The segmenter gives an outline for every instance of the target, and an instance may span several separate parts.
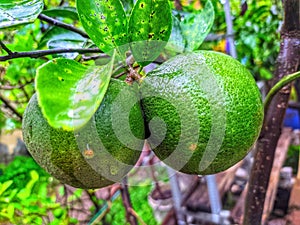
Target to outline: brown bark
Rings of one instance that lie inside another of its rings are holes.
[[[121,187],[121,194],[123,202],[124,207],[126,212],[126,218],[128,223],[132,225],[138,225],[137,218],[136,218],[134,213],[132,213],[133,209],[132,205],[128,188],[127,183],[127,178],[126,176],[123,180]]]
[[[266,193],[268,186],[270,174],[273,165],[274,155],[278,140],[281,133],[282,125],[283,120],[288,103],[290,92],[290,84],[282,89],[273,99],[269,107],[266,111],[264,124],[260,136],[258,140],[255,154],[255,158],[249,182],[249,192],[247,193],[244,218],[244,225],[260,225],[262,216]],[[281,39],[280,52],[277,59],[276,66],[276,70],[272,82],[272,86],[276,83],[284,76],[298,71],[300,62],[300,16],[299,14],[300,0],[286,0],[284,3],[284,23],[281,32]]]

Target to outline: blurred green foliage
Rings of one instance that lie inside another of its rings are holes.
[[[294,174],[296,175],[298,170],[299,160],[300,145],[290,145],[288,150],[287,157],[285,161],[284,166],[287,166],[292,167],[293,171],[293,175]]]
[[[131,200],[132,202],[133,208],[138,215],[140,219],[142,219],[145,224],[150,225],[156,225],[157,221],[155,220],[152,208],[149,206],[148,201],[148,195],[149,195],[152,188],[152,186],[150,185],[146,185],[144,186],[135,186],[129,187],[129,191]],[[102,225],[106,224],[117,225],[122,224],[126,225],[129,224],[126,220],[126,214],[122,201],[121,197],[118,197],[112,204],[110,209],[109,211],[105,216],[103,220],[100,224]]]
[[[14,224],[49,224],[53,225],[66,224],[76,224],[77,220],[69,218],[67,208],[56,202],[56,194],[51,184],[51,179],[47,173],[41,168],[35,162],[31,157],[18,156],[6,167],[2,165],[1,167],[2,173],[0,176],[0,224],[4,223],[5,224],[9,223]]]

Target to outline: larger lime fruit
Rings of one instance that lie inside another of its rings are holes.
[[[141,86],[142,100],[142,106],[150,135],[148,140],[156,155],[168,165],[179,171],[190,174],[213,174],[225,170],[244,158],[258,137],[263,121],[263,106],[259,90],[251,74],[236,60],[224,54],[210,51],[199,51],[191,53],[181,54],[164,63],[153,71],[149,73],[143,81]]]
[[[144,130],[143,120],[141,110],[138,104],[133,105],[129,114],[129,118],[126,118],[132,132],[131,136],[125,132],[121,139],[116,133],[120,134],[123,128],[115,126],[123,123],[118,120],[125,120],[121,116],[124,110],[127,111],[127,102],[126,98],[134,98],[138,103],[138,90],[136,86],[128,86],[125,82],[116,80],[111,80],[108,90],[100,106],[94,116],[86,126],[79,130],[72,132],[61,129],[55,129],[51,127],[43,116],[38,103],[36,95],[33,96],[28,105],[24,115],[23,124],[23,137],[26,145],[36,162],[52,175],[61,181],[72,186],[82,188],[99,188],[107,186],[119,181],[123,178],[136,163],[140,155],[143,146]],[[128,136],[127,140],[121,142],[120,139],[124,140]],[[119,129],[118,133],[113,129]]]

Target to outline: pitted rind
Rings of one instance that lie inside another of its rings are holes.
[[[199,139],[196,150],[194,145],[189,149],[182,149],[178,154],[178,158],[168,165],[175,168],[188,152],[192,149],[193,154],[189,161],[180,169],[181,172],[192,174],[214,174],[223,171],[232,166],[245,157],[258,137],[263,121],[263,106],[260,93],[255,81],[249,71],[236,60],[231,57],[224,54],[210,51],[199,51],[191,53],[181,54],[169,60],[153,71],[148,74],[149,79],[157,77],[169,79],[168,83],[177,84],[174,91],[174,85],[151,82],[141,86],[142,100],[142,107],[144,111],[146,122],[150,122],[152,118],[158,117],[166,123],[168,129],[164,141],[157,147],[153,149],[156,155],[163,161],[175,150],[179,141],[181,133],[181,124],[179,116],[175,108],[164,99],[155,97],[147,98],[142,98],[150,92],[157,91],[166,96],[173,94],[184,96],[188,94],[192,96],[192,100],[198,111],[198,119],[200,123],[199,134]],[[199,83],[195,82],[196,79],[201,82],[201,77],[205,77],[204,71],[208,69],[214,74],[213,79],[217,82],[218,86],[223,93],[225,101],[223,103],[219,101],[220,96],[216,95],[210,101],[218,101],[223,104],[226,120],[226,124],[215,124],[218,126],[226,126],[224,139],[216,157],[205,170],[199,170],[199,165],[209,139],[212,125],[212,121],[209,102],[205,94],[199,87]],[[193,66],[200,69],[195,73],[183,74],[183,71]],[[163,89],[157,90],[158,86],[164,86]],[[191,122],[194,115],[185,115],[191,118]],[[182,98],[177,98],[177,101],[182,101]]]
[[[111,165],[107,159],[101,157],[101,149],[93,149],[95,155],[93,159],[85,159],[80,151],[78,147],[78,143],[74,135],[78,135],[78,133],[70,132],[59,129],[55,129],[51,127],[43,116],[37,101],[35,94],[30,101],[24,114],[23,125],[23,135],[24,141],[30,153],[39,165],[56,178],[62,182],[72,186],[86,189],[91,188],[101,188],[112,184],[116,182],[103,177],[99,172],[103,169],[109,170]],[[116,80],[111,80],[109,88],[98,110],[95,115],[95,122],[97,131],[102,142],[108,152],[116,159],[126,164],[134,166],[140,155],[141,151],[132,150],[119,142],[113,131],[110,117],[111,113],[111,104],[122,88],[128,84],[124,82]],[[133,134],[140,139],[144,139],[144,127],[141,110],[137,103],[130,112],[130,124]],[[121,167],[114,171],[116,177],[120,179],[128,173],[130,169]],[[96,160],[98,172],[88,164],[88,160]],[[139,143],[133,143],[142,150],[143,146]],[[91,140],[95,137],[89,137]]]

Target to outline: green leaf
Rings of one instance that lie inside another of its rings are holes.
[[[134,5],[134,0],[120,0],[127,15],[129,16]]]
[[[11,180],[7,180],[9,181],[5,181],[4,183],[1,184],[0,182],[0,197],[13,183],[13,181]]]
[[[172,20],[170,6],[168,1],[164,0],[138,0],[133,8],[132,13],[130,17],[128,31],[131,50],[133,55],[135,59],[140,65],[144,66],[150,63],[157,58],[166,45],[169,39],[171,33],[172,27]]]
[[[31,170],[30,172],[30,176],[31,178],[29,182],[27,183],[25,187],[21,189],[19,193],[18,192],[17,196],[20,200],[24,200],[28,198],[31,195],[32,191],[33,188],[35,184],[38,180],[39,179],[39,175],[35,170]]]
[[[43,0],[2,0],[0,3],[0,28],[2,28],[14,26],[27,23],[30,23],[34,21],[42,11],[44,6]]]
[[[10,204],[6,207],[8,208],[2,209],[2,211],[0,213],[0,217],[4,217],[10,220],[11,221],[13,221],[14,217],[14,213],[15,209],[13,204]]]
[[[76,8],[72,7],[60,7],[58,8],[53,8],[46,10],[43,11],[43,15],[44,14],[50,17],[56,17],[69,18],[73,20],[79,20]]]
[[[14,215],[14,213],[15,209],[13,204],[9,204],[7,208],[7,212],[8,218],[13,219]]]
[[[75,130],[80,128],[88,122],[98,108],[107,90],[112,72],[114,57],[114,55],[111,60],[107,65],[99,67],[86,67],[76,61],[67,59],[55,59],[46,63],[37,69],[36,86],[38,101],[43,113],[43,114],[53,128],[62,128],[66,130]]]
[[[120,0],[77,0],[77,8],[80,20],[85,30],[96,45],[104,52],[112,56],[113,50],[117,50],[117,53],[123,58],[125,57],[125,53],[128,49],[127,42],[128,44],[127,29],[127,20],[126,15]]]
[[[208,0],[205,5],[204,9],[202,10],[198,13],[197,14],[193,13],[187,14],[184,18],[184,19],[181,23],[182,34],[186,42],[185,43],[185,50],[188,51],[192,51],[198,49],[210,31],[214,21],[214,9],[213,5],[210,0]]]
[[[176,17],[172,15],[172,30],[170,38],[166,47],[166,49],[170,50],[177,53],[183,53],[185,48],[185,42],[186,42],[183,36],[180,24],[180,22]]]
[[[43,48],[46,44],[48,48],[49,46],[49,42],[63,40],[73,41],[78,42],[82,42],[82,44],[87,40],[79,34],[59,27],[52,27],[45,33],[41,39],[39,44],[39,48]]]

